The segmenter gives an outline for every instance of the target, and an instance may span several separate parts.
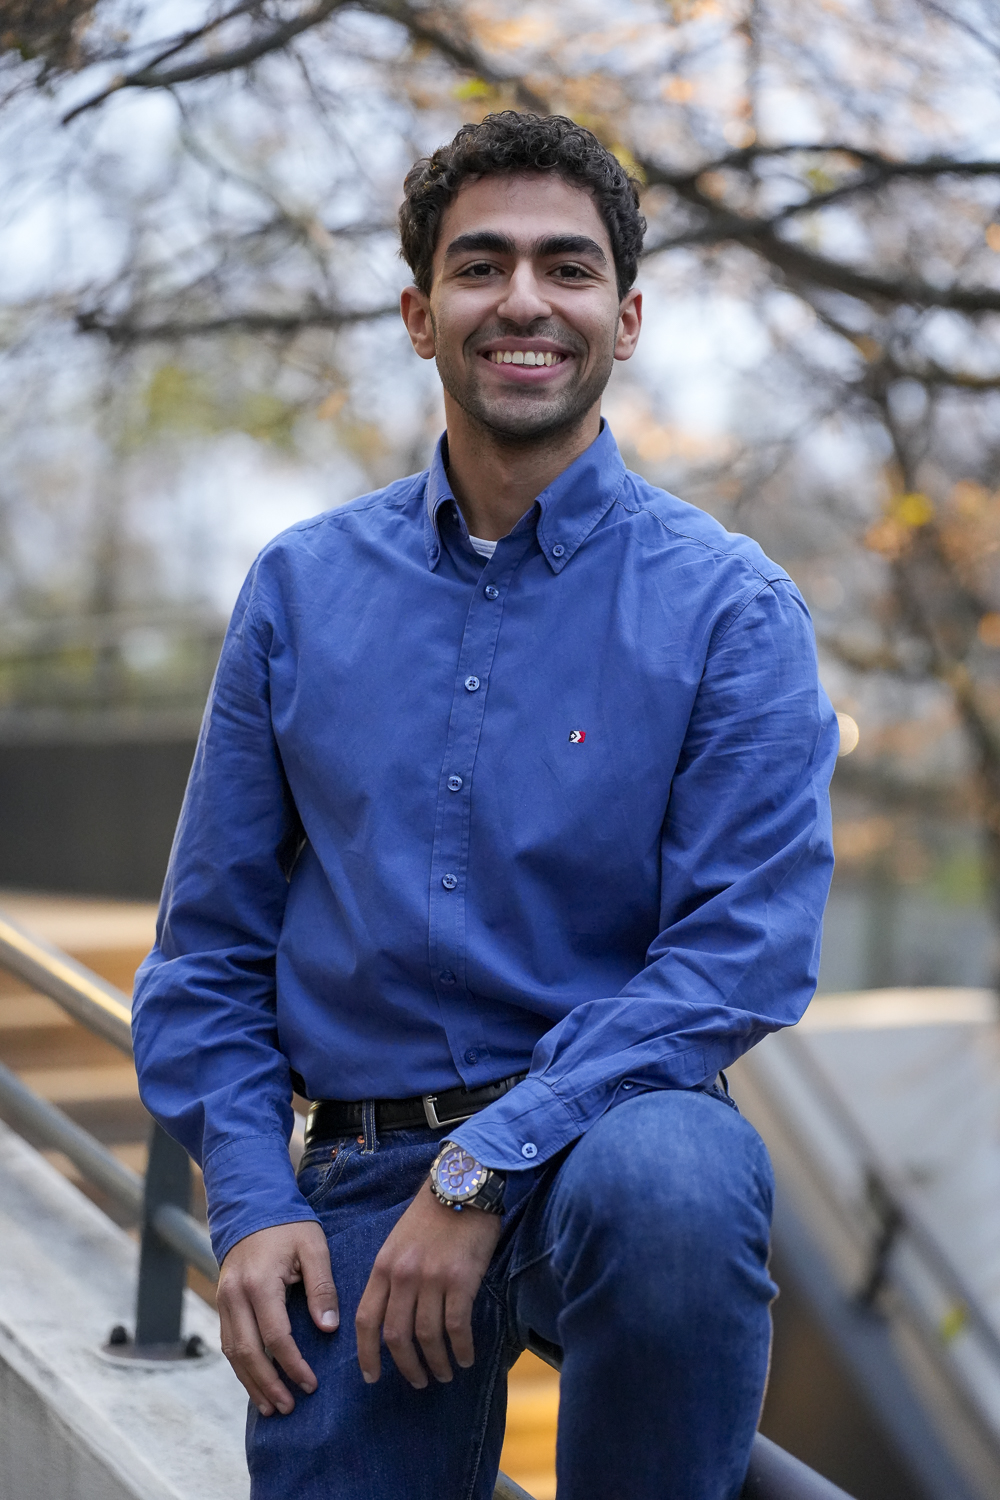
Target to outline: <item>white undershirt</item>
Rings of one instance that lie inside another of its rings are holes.
[[[492,558],[497,544],[497,542],[476,537],[470,534],[469,539],[470,543],[475,551],[480,555],[487,559]]]

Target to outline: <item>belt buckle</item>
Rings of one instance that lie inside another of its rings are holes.
[[[432,1129],[439,1129],[449,1125],[462,1122],[472,1117],[475,1111],[441,1120],[437,1114],[436,1107],[437,1095],[429,1094],[421,1097],[421,1101],[428,1126]]]

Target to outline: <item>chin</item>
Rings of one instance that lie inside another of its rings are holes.
[[[532,403],[530,407],[522,402],[512,404],[477,401],[464,404],[467,413],[495,435],[513,442],[535,441],[559,433],[580,423],[585,417],[593,404],[592,400],[548,404]]]

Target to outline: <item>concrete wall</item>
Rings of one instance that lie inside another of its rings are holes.
[[[0,887],[157,900],[195,747],[193,735],[173,738],[0,743]]]
[[[246,1396],[219,1351],[216,1314],[189,1292],[183,1332],[200,1334],[211,1351],[205,1359],[157,1369],[113,1361],[100,1350],[115,1323],[133,1327],[137,1245],[7,1127],[0,1124],[0,1500],[247,1500],[249,1485],[243,1455]]]

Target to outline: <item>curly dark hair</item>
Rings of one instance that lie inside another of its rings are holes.
[[[552,172],[590,192],[608,231],[616,269],[619,297],[624,297],[635,280],[646,224],[639,210],[639,184],[589,130],[560,115],[546,116],[508,110],[489,115],[480,124],[464,124],[451,142],[416,162],[406,177],[399,221],[402,255],[412,271],[416,286],[427,295],[432,282],[432,261],[443,213],[467,178],[529,171]]]

